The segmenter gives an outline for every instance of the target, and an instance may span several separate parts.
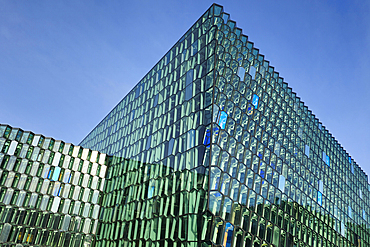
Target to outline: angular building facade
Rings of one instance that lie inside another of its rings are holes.
[[[86,243],[98,246],[254,246],[324,247],[331,246],[370,246],[369,231],[369,186],[367,176],[335,139],[270,65],[219,5],[214,4],[200,18],[103,120],[86,136],[76,149],[80,150],[67,155],[82,153],[79,162],[94,162],[107,167],[107,172],[99,187],[103,192],[95,205],[99,205],[99,217],[88,214],[68,217],[84,217],[91,222],[88,232],[79,227],[80,239],[92,239]],[[90,156],[82,155],[96,152],[84,150],[95,150],[109,155],[104,162],[92,161]],[[2,204],[7,210],[14,207],[14,198],[5,200],[2,195]],[[20,224],[9,221],[2,225],[0,241],[4,231]],[[51,211],[53,204],[41,210],[63,215],[65,211]],[[8,181],[6,187],[1,179],[1,188],[10,188]],[[92,176],[88,169],[84,176]],[[64,235],[73,228],[64,229]],[[91,189],[88,183],[84,190]],[[88,203],[78,198],[81,204]],[[12,139],[5,139],[12,145]],[[51,178],[39,176],[43,180]]]
[[[99,224],[100,202],[102,194],[109,157],[96,151],[86,149],[39,135],[31,132],[5,125],[0,125],[0,246],[91,246],[95,243],[95,237]]]

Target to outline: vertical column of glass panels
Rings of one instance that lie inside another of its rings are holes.
[[[106,167],[106,155],[49,138],[4,125],[0,125],[0,234],[0,243],[51,246],[84,246],[93,244],[98,225],[98,219],[100,208],[100,198],[104,185]]]

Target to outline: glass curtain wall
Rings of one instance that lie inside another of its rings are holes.
[[[212,214],[211,243],[220,246],[369,246],[369,188],[367,176],[327,130],[274,70],[254,46],[236,25],[220,7],[215,7],[215,15],[214,24],[217,25],[216,71],[213,99],[212,127],[210,131],[211,139],[211,148],[209,209]]]
[[[213,5],[134,88],[81,143],[82,146],[110,154],[113,158],[107,173],[107,181],[102,202],[101,223],[97,246],[148,245],[168,246],[369,246],[369,188],[367,176],[343,148],[271,66],[219,5]]]
[[[0,246],[91,246],[94,242],[99,225],[100,202],[109,158],[104,154],[50,138],[5,125],[0,125]]]
[[[210,136],[215,59],[215,49],[216,45],[213,6],[186,32],[186,33],[154,67],[83,141],[80,145],[113,155],[112,163],[108,169],[106,186],[102,203],[101,226],[98,236],[97,246],[118,246],[129,245],[146,246],[150,245],[177,246],[184,244],[196,246],[210,238],[205,235],[210,214],[207,214]]]

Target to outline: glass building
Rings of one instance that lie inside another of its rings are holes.
[[[100,204],[109,157],[96,151],[86,149],[29,132],[5,125],[0,125],[0,246],[91,246],[94,242],[99,222]]]
[[[96,204],[100,210],[97,215],[93,214],[70,214],[71,218],[81,217],[79,240],[95,246],[168,246],[185,247],[206,246],[289,247],[370,246],[369,231],[369,201],[370,189],[367,176],[337,141],[277,73],[219,5],[214,4],[199,19],[102,121],[71,152],[70,156],[107,168],[105,176],[99,176],[100,185],[94,188],[104,190]],[[0,224],[2,230],[0,240],[14,235],[13,242],[17,241],[16,229],[24,227],[13,221]],[[18,195],[1,204],[3,218],[8,215]],[[100,163],[90,157],[88,150],[95,150],[109,155]],[[1,178],[1,201],[8,196],[2,191],[12,189],[16,194],[16,188]],[[74,227],[62,230],[60,226],[55,229],[48,227],[49,234],[67,235]],[[63,211],[52,212],[52,205],[44,210],[65,218]],[[4,134],[2,141],[11,147],[13,140]],[[89,231],[83,231],[82,223],[91,220]],[[3,147],[3,160],[11,154]],[[39,180],[51,180],[39,173]],[[88,203],[76,197],[74,203]],[[88,169],[83,176],[93,176]],[[9,174],[2,164],[3,174]],[[52,198],[59,197],[51,194],[44,194]],[[47,238],[52,246],[54,238]],[[88,183],[83,189],[92,189]]]

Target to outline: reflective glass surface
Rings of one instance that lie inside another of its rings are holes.
[[[51,246],[89,246],[93,244],[98,227],[99,215],[108,159],[106,155],[101,153],[63,142],[48,138],[5,125],[0,125],[0,246]]]
[[[38,246],[226,246],[269,247],[287,246],[291,247],[322,246],[370,246],[369,233],[369,197],[370,187],[367,176],[337,141],[285,82],[224,11],[221,6],[214,4],[200,18],[98,125],[76,146],[0,124],[0,243],[12,246],[16,244]]]
[[[297,96],[236,25],[221,6],[213,5],[135,87],[79,145],[117,156],[108,168],[107,185],[104,197],[102,230],[99,234],[98,245],[179,246],[369,246],[369,188],[367,176],[337,141]]]

